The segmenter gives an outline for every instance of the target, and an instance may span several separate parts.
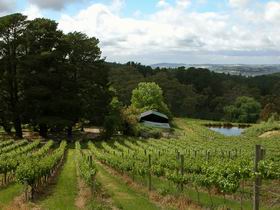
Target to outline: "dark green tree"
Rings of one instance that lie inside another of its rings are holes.
[[[27,25],[26,16],[16,13],[17,14],[8,15],[0,18],[0,61],[1,65],[0,70],[1,74],[0,91],[0,100],[2,104],[0,115],[1,121],[4,126],[9,130],[8,126],[9,122],[13,122],[13,125],[16,131],[16,135],[18,138],[22,138],[22,130],[21,126],[22,122],[22,100],[23,96],[22,81],[22,73],[20,70],[20,65],[22,58],[26,52],[23,46],[24,41],[24,33]]]
[[[255,123],[259,118],[261,108],[261,104],[255,100],[256,99],[250,97],[242,96],[243,97],[238,97],[233,105],[227,106],[224,109],[225,115],[227,120],[235,122],[246,123]]]
[[[78,89],[78,93],[76,96],[76,100],[80,102],[80,106],[81,112],[78,119],[85,119],[92,123],[96,124],[101,125],[103,124],[104,118],[108,111],[111,99],[111,95],[109,89],[108,73],[109,69],[101,57],[101,52],[98,46],[99,40],[93,37],[89,37],[83,33],[76,32],[67,34],[64,38],[67,50],[66,59],[67,63],[73,70],[72,78],[73,78]]]
[[[66,116],[66,113],[72,114],[68,109],[70,104],[66,104],[72,100],[67,100],[68,96],[69,88],[73,88],[69,82],[68,76],[69,67],[63,64],[63,54],[59,50],[63,33],[57,29],[57,22],[43,18],[38,18],[28,23],[25,34],[26,40],[25,44],[26,54],[21,66],[24,70],[25,110],[25,117],[34,127],[39,126],[40,134],[41,136],[46,137],[49,128],[62,128],[67,121],[62,116]]]

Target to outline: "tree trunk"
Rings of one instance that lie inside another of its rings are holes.
[[[47,125],[45,124],[39,124],[39,135],[43,137],[43,138],[47,138]]]
[[[23,135],[22,133],[21,120],[19,116],[16,116],[15,120],[14,121],[14,126],[16,133],[16,137],[22,139]]]
[[[81,132],[84,132],[84,127],[83,122],[80,129]]]
[[[11,133],[11,126],[6,122],[5,121],[2,125],[4,129],[5,132],[10,135]]]
[[[67,136],[70,141],[72,141],[72,126],[68,126],[67,129]]]

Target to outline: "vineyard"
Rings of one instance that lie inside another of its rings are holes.
[[[220,203],[214,204],[212,197],[222,196],[224,206],[228,202],[232,203],[235,208],[252,208],[250,203],[253,193],[253,180],[258,176],[263,180],[262,203],[273,204],[266,209],[272,209],[275,202],[279,204],[279,187],[274,191],[272,190],[274,186],[279,186],[280,174],[280,152],[279,143],[275,143],[279,139],[263,140],[254,138],[242,137],[233,137],[231,138],[222,136],[194,123],[190,123],[179,138],[159,140],[155,139],[142,140],[130,138],[117,138],[110,142],[104,142],[95,144],[89,143],[90,149],[97,159],[119,171],[127,173],[133,177],[137,176],[147,181],[147,187],[157,189],[153,184],[151,177],[155,177],[163,183],[165,179],[169,183],[167,188],[157,190],[163,190],[170,191],[170,183],[183,192],[185,188],[190,190],[194,189],[197,194],[196,201],[200,202],[200,194],[204,192],[208,193],[210,200],[210,206],[220,206]],[[261,144],[265,150],[264,158],[259,163],[258,172],[254,171],[254,144]],[[232,200],[240,202],[234,204]]]
[[[280,209],[280,149],[279,138],[258,138],[250,132],[250,136],[245,134],[238,137],[226,137],[203,126],[203,122],[195,120],[176,119],[176,128],[172,138],[152,139],[143,139],[119,136],[107,141],[78,141],[68,144],[64,141],[57,143],[51,140],[43,142],[38,140],[29,141],[25,140],[15,141],[11,139],[0,140],[0,208],[9,209],[16,197],[21,196],[25,205],[31,209],[35,206],[44,209],[112,209],[116,207],[122,209],[167,209],[171,208],[180,209],[187,209],[174,202],[168,202],[162,203],[151,198],[147,200],[142,194],[148,196],[151,192],[155,193],[163,200],[168,196],[177,199],[184,199],[195,209],[202,209],[206,208],[215,209],[252,209],[255,202],[257,192],[260,209]],[[129,196],[135,196],[134,202],[139,206],[131,207],[131,203],[126,206],[124,199],[113,195],[118,195],[115,188],[107,187],[107,180],[114,182],[120,189],[128,188],[125,192]],[[112,202],[104,201],[103,191],[109,192]],[[86,197],[81,191],[81,182],[89,192]],[[84,197],[88,198],[81,207],[76,201]],[[128,179],[138,187],[127,185],[125,179]],[[61,199],[67,201],[67,195],[69,201],[60,207]],[[43,193],[50,190],[49,195]],[[140,193],[140,188],[145,191]],[[137,204],[139,198],[141,204]],[[140,208],[142,204],[146,206]]]

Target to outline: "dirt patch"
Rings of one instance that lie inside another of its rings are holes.
[[[41,210],[41,208],[40,207],[33,203],[28,203],[25,201],[25,197],[24,192],[23,194],[15,198],[11,204],[6,207],[3,208],[3,210]]]
[[[76,196],[75,204],[78,209],[85,209],[86,205],[91,198],[92,193],[91,192],[90,188],[86,185],[84,181],[79,178],[78,181],[78,188],[79,190],[77,198]]]
[[[274,131],[269,131],[264,133],[259,136],[261,138],[267,138],[271,137],[280,136],[280,130],[276,130]]]
[[[79,209],[90,209],[92,208],[88,205],[96,205],[96,203],[101,204],[102,208],[106,209],[119,210],[113,206],[113,203],[110,197],[102,188],[101,184],[97,183],[95,192],[87,185],[81,177],[77,166],[78,187],[78,194],[75,200],[75,206]]]

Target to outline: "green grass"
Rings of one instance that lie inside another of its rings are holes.
[[[0,209],[5,205],[6,205],[13,201],[14,198],[19,195],[23,192],[23,186],[19,184],[12,184],[6,187],[7,188],[0,189]]]
[[[273,122],[263,122],[259,124],[255,124],[255,125],[245,130],[244,135],[251,137],[257,137],[264,133],[269,131],[280,130],[280,122],[275,121]]]
[[[75,200],[77,193],[78,189],[77,188],[77,182],[76,169],[74,157],[75,157],[73,149],[69,149],[67,154],[66,161],[64,165],[60,174],[59,175],[57,183],[52,192],[51,195],[39,203],[43,208],[43,209],[56,210],[72,210],[77,209],[75,206]]]
[[[118,177],[114,176],[104,169],[101,165],[97,164],[98,172],[98,178],[97,176],[98,181],[102,183],[103,187],[107,190],[110,195],[111,196],[114,203],[119,209],[128,210],[150,210],[161,209],[157,207],[157,206],[150,202],[148,198],[141,194],[134,191],[130,188]]]

